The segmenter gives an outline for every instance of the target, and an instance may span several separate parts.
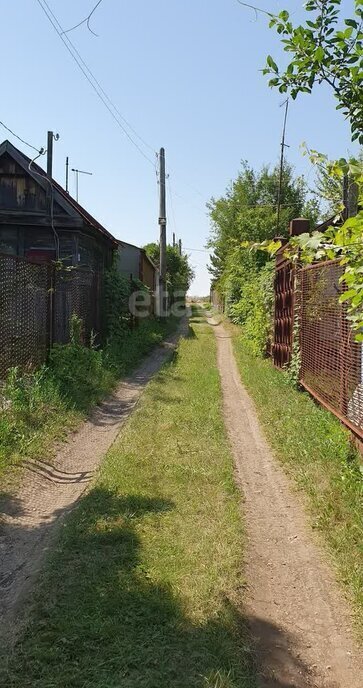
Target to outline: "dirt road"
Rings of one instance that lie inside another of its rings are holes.
[[[230,336],[223,327],[213,321],[218,344],[218,362],[222,383],[225,420],[236,464],[239,482],[244,496],[244,512],[248,537],[246,557],[247,601],[247,612],[255,639],[258,661],[261,667],[260,684],[262,688],[363,688],[363,658],[352,637],[348,610],[341,593],[308,525],[307,517],[287,477],[273,456],[261,433],[254,407],[242,384],[234,358]]]
[[[24,465],[24,477],[21,489],[16,496],[3,499],[0,508],[0,647],[12,642],[20,625],[21,610],[41,565],[44,555],[48,549],[61,518],[70,510],[87,487],[105,454],[114,441],[122,424],[130,414],[151,377],[158,371],[174,349],[180,335],[187,330],[184,321],[178,334],[171,336],[151,353],[134,373],[120,384],[114,394],[93,411],[89,419],[70,439],[66,445],[62,445],[55,459],[51,464],[46,461],[27,461]]]

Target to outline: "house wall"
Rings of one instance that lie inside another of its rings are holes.
[[[0,157],[0,253],[26,258],[33,262],[49,262],[57,258],[56,247],[59,238],[59,257],[66,266],[81,267],[89,267],[98,270],[110,267],[112,263],[115,244],[100,232],[76,209],[63,207],[60,198],[63,190],[55,188],[53,203],[53,227],[50,215],[50,207],[46,189],[32,177],[26,166],[23,166],[6,150]]]
[[[51,227],[37,226],[8,225],[0,223],[0,253],[26,258],[35,262],[41,262],[55,260],[56,256],[55,241],[55,236]],[[85,266],[97,269],[110,266],[112,259],[111,252],[99,241],[79,231],[56,229],[59,241],[59,256],[65,266]]]
[[[28,211],[35,212],[45,212],[47,203],[46,194],[44,190],[9,154],[6,153],[0,157],[0,209]],[[54,203],[54,214],[62,214],[64,212],[57,203]]]
[[[144,252],[142,252],[141,259],[141,279],[144,284],[154,293],[156,287],[155,274],[155,269],[146,256]]]
[[[120,242],[118,249],[118,268],[121,273],[128,278],[141,279],[140,268],[140,261],[141,249],[135,246],[122,242]]]

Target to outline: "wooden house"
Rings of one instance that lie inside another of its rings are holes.
[[[29,261],[40,263],[61,259],[66,266],[85,267],[100,271],[112,265],[113,253],[119,247],[116,239],[51,177],[39,166],[7,140],[0,145],[0,252],[25,258]]]

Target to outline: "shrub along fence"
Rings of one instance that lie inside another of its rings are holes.
[[[33,264],[21,258],[0,254],[0,379],[4,377],[10,367],[16,366],[33,368],[45,362],[50,349],[54,343],[68,343],[70,334],[69,327],[71,316],[75,314],[82,319],[84,340],[88,342],[92,331],[101,332],[101,316],[100,312],[101,294],[101,275],[91,269],[75,268],[69,271],[59,269],[53,264]]]
[[[275,309],[274,340],[272,353],[274,362],[277,367],[282,368],[292,363],[295,355],[299,355],[300,383],[315,398],[332,412],[363,441],[363,383],[362,344],[355,342],[353,330],[347,317],[345,304],[339,303],[339,296],[345,287],[338,281],[344,269],[337,261],[328,261],[296,269],[286,260],[278,260],[276,266],[275,289]]]

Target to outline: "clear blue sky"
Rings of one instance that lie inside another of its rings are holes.
[[[153,149],[166,148],[175,217],[169,204],[169,240],[174,229],[188,249],[203,249],[209,233],[205,204],[210,197],[221,195],[229,181],[237,174],[241,160],[246,159],[255,167],[278,161],[282,121],[281,96],[267,87],[266,78],[259,73],[269,52],[279,61],[282,51],[277,37],[267,26],[266,20],[243,8],[234,0],[103,0],[92,20],[92,27],[100,35],[97,39],[83,26],[69,34],[82,56],[124,116]],[[3,65],[0,119],[35,146],[46,146],[46,130],[52,129],[61,135],[55,146],[54,177],[63,184],[65,156],[69,154],[71,166],[94,172],[93,176],[80,179],[80,202],[117,237],[140,245],[158,239],[158,207],[155,169],[138,152],[114,122],[70,57],[36,0],[1,3],[2,47]],[[306,172],[313,183],[313,175],[299,148],[302,141],[333,157],[345,155],[351,147],[348,126],[336,111],[333,97],[322,87],[312,96],[305,96],[292,105],[288,128],[289,158],[298,173]],[[47,0],[64,28],[70,28],[88,14],[97,0]],[[209,288],[206,253],[189,251],[197,274],[191,293],[206,294]],[[302,1],[260,0],[259,5],[271,11],[288,8],[297,20],[301,14]],[[342,0],[347,16],[352,16],[353,0]],[[153,159],[153,154],[147,147],[144,152]],[[75,192],[72,174],[70,192]],[[9,137],[1,129],[0,138]]]

